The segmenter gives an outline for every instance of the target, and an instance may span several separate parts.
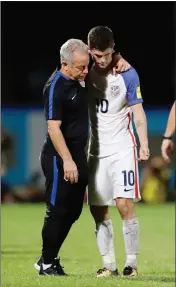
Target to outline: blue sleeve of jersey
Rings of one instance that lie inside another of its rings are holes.
[[[126,86],[127,92],[127,97],[128,105],[131,106],[140,103],[144,102],[143,101],[141,94],[140,87],[140,83],[138,75],[134,68],[131,68],[130,70],[121,74],[121,75],[123,78]]]

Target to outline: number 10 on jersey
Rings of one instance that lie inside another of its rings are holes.
[[[95,101],[96,99],[96,111],[98,112],[107,113],[108,111],[109,103],[107,99],[100,99],[96,98]]]

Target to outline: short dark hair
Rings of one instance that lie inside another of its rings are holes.
[[[113,48],[114,44],[114,39],[112,31],[109,27],[105,26],[98,26],[91,29],[88,34],[88,45],[90,49],[96,49],[102,51],[103,51],[108,48],[111,47]]]

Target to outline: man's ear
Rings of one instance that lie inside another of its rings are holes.
[[[88,52],[91,57],[92,61],[94,59],[93,56],[92,50],[88,47]]]
[[[68,65],[66,61],[62,61],[62,63],[61,63],[65,70],[68,71]]]

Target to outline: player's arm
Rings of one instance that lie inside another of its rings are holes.
[[[47,121],[48,127],[48,134],[49,134],[53,144],[57,152],[61,157],[63,161],[67,160],[71,160],[72,158],[72,157],[68,148],[65,141],[64,137],[60,128],[62,123],[62,121],[54,120],[49,120]]]
[[[169,114],[169,115],[166,128],[164,135],[166,137],[172,137],[172,136],[174,133],[176,128],[175,123],[175,118],[176,106],[176,102],[174,102],[174,103]]]
[[[170,159],[168,153],[172,153],[174,148],[174,144],[172,140],[172,136],[174,133],[176,128],[175,125],[175,118],[176,106],[176,102],[174,102],[174,103],[169,114],[168,120],[167,122],[166,129],[164,134],[162,143],[161,148],[162,157],[163,157],[165,161],[169,163],[170,161]]]
[[[73,160],[70,152],[67,146],[63,135],[61,129],[62,122],[63,116],[63,99],[61,94],[54,88],[53,93],[48,94],[50,96],[45,98],[45,114],[47,121],[48,129],[48,133],[55,148],[57,152],[61,157],[63,161],[64,174],[64,178],[72,183],[77,182],[78,180],[78,173],[76,165]]]
[[[140,84],[138,75],[134,69],[132,69],[128,72],[129,76],[127,90],[127,97],[128,105],[130,106],[133,113],[134,119],[135,128],[139,138],[140,146],[139,156],[139,160],[148,160],[149,156],[148,140],[147,129],[147,122],[145,113],[142,105],[143,101],[141,94],[140,88]]]
[[[137,104],[132,106],[131,107],[134,117],[134,122],[137,134],[138,134],[140,145],[140,156],[139,160],[148,160],[149,156],[148,142],[147,129],[147,122],[145,113],[143,109],[142,103]]]

